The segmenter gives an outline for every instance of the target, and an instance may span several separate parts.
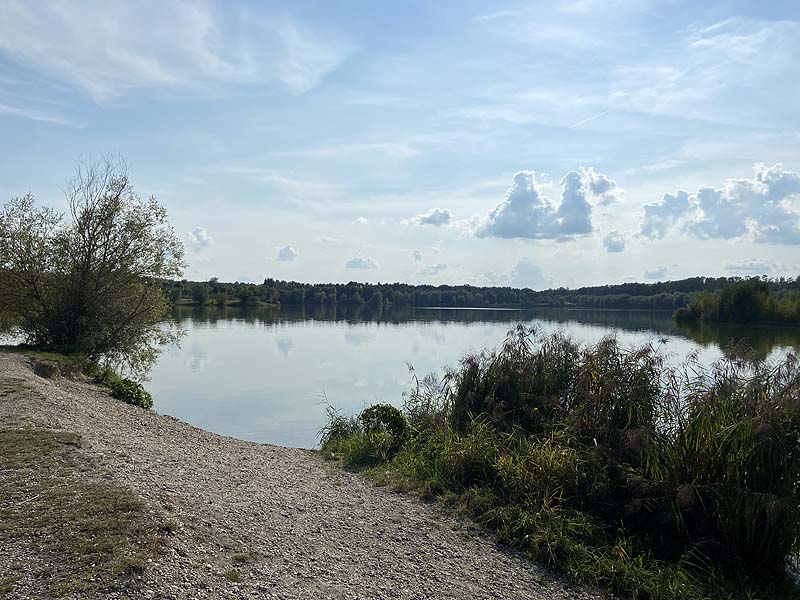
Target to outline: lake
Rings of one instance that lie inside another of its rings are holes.
[[[560,330],[582,342],[591,343],[614,333],[624,346],[665,340],[670,360],[677,363],[696,350],[702,363],[709,364],[723,356],[723,349],[733,340],[745,338],[763,357],[800,349],[800,329],[759,326],[707,325],[680,326],[672,321],[670,312],[566,309],[507,310],[499,309],[405,309],[371,312],[365,309],[297,308],[176,307],[173,317],[187,332],[180,345],[165,351],[152,371],[147,387],[154,396],[156,411],[177,417],[201,428],[237,438],[296,447],[314,447],[325,418],[325,402],[350,415],[379,400],[400,406],[411,381],[409,363],[420,377],[456,365],[463,353],[500,345],[510,327],[520,322],[538,326],[544,333]]]

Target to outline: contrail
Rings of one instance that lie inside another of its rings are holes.
[[[568,128],[571,129],[579,126],[593,120],[610,112],[614,110],[614,106],[602,112],[596,114],[580,121],[569,126]]]

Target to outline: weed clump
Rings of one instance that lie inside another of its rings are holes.
[[[153,408],[153,400],[151,394],[139,383],[133,380],[121,377],[108,367],[102,368],[97,367],[94,371],[94,381],[99,384],[104,386],[110,388],[112,397],[132,405],[147,409]]]
[[[150,409],[153,405],[153,400],[151,394],[145,390],[141,384],[130,379],[123,378],[116,381],[111,384],[111,393],[112,397],[119,399],[126,403],[146,409]]]
[[[323,451],[328,458],[341,458],[347,465],[370,466],[386,462],[396,455],[406,438],[407,430],[406,417],[396,408],[387,404],[377,404],[365,410],[356,417],[346,417],[340,414],[331,407],[328,408],[329,421],[322,433],[323,439]]]
[[[693,361],[681,368],[668,368],[658,347],[622,348],[612,336],[586,348],[559,334],[543,338],[521,326],[513,330],[498,351],[470,355],[440,380],[432,376],[416,381],[405,402],[403,436],[389,435],[387,426],[371,427],[373,416],[389,411],[374,407],[354,418],[333,412],[320,440],[323,454],[391,482],[442,501],[471,515],[507,542],[580,581],[606,587],[638,599],[784,597],[798,592],[787,576],[800,539],[800,368],[792,355],[776,365],[732,355],[707,370]]]

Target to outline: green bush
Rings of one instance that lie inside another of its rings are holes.
[[[123,378],[119,378],[111,382],[111,396],[129,404],[146,409],[150,409],[153,405],[153,400],[151,394],[145,390],[142,385],[132,380]]]
[[[381,402],[366,409],[359,415],[359,419],[365,431],[369,433],[385,432],[390,435],[395,442],[399,445],[405,437],[407,426],[406,418],[398,408]]]
[[[440,382],[434,378],[417,381],[406,398],[405,417],[384,404],[366,410],[358,417],[345,417],[334,412],[322,438],[322,453],[356,467],[370,467],[373,476],[442,500],[496,531],[501,540],[519,547],[577,580],[606,587],[634,598],[669,599],[788,597],[800,594],[787,574],[800,547],[800,367],[793,355],[774,365],[746,360],[747,353],[735,353],[707,370],[692,362],[681,369],[666,368],[659,350],[651,345],[625,350],[611,337],[585,348],[560,335],[541,338],[522,327],[513,330],[499,351],[468,356]]]

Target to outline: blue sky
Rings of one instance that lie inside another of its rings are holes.
[[[796,274],[800,268],[800,7],[796,2],[499,2],[48,2],[4,0],[0,9],[0,198],[33,192],[41,203],[60,206],[77,158],[120,153],[141,196],[155,195],[167,208],[177,232],[186,239],[189,279],[260,280],[265,276],[310,281],[391,281],[551,286],[681,278],[694,275]]]

